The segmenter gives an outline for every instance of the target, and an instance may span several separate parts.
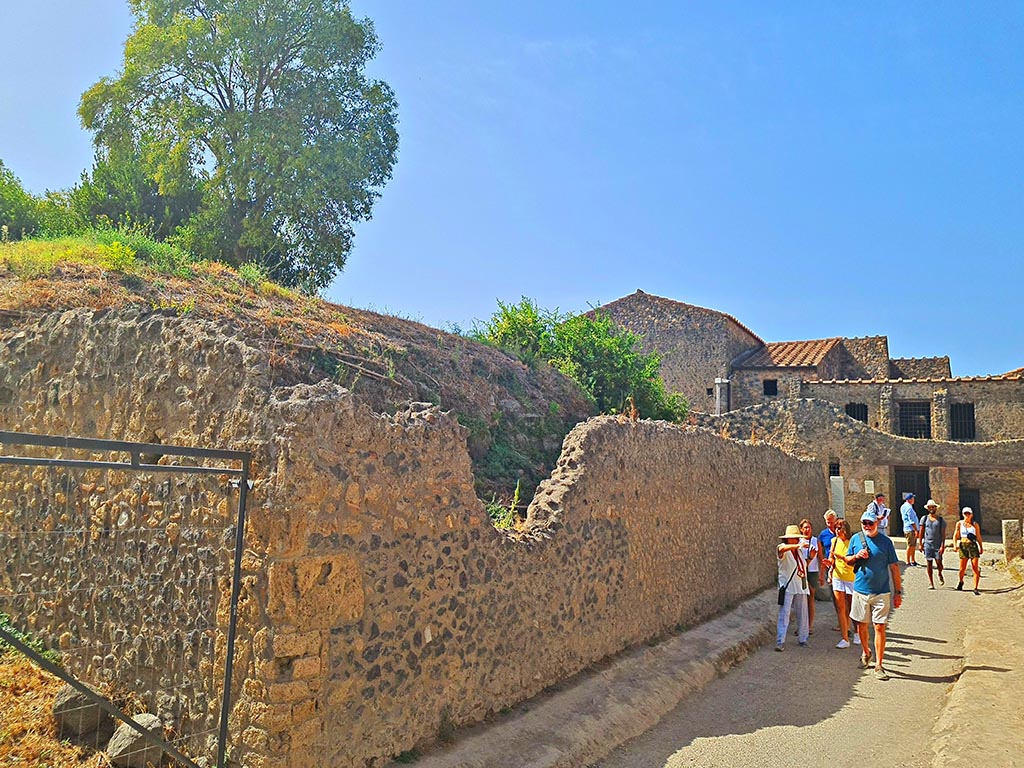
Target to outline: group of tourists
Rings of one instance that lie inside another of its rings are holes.
[[[849,522],[830,509],[824,513],[825,528],[815,537],[811,520],[804,519],[797,525],[788,525],[777,548],[779,600],[776,651],[783,651],[792,615],[796,617],[796,636],[800,646],[807,646],[813,630],[815,614],[815,595],[819,584],[830,586],[840,631],[839,649],[849,648],[853,644],[861,647],[861,665],[866,669],[873,666],[877,678],[887,680],[889,676],[883,665],[888,617],[892,608],[899,608],[904,600],[900,563],[893,541],[887,536],[891,511],[885,504],[885,495],[879,492],[860,517],[860,531],[853,532]],[[919,518],[914,508],[915,494],[906,492],[900,512],[906,538],[905,567],[917,567],[916,550],[920,544],[926,563],[930,589],[935,589],[934,578],[944,585],[942,558],[946,548],[946,522],[938,513],[939,505],[930,498],[925,505],[927,514]],[[962,590],[968,562],[973,566],[974,594],[979,594],[979,558],[983,551],[981,532],[970,507],[964,507],[953,535],[953,545],[960,557],[958,590]],[[870,648],[869,623],[874,626],[874,649]]]

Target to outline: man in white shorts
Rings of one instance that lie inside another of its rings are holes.
[[[875,628],[875,676],[881,680],[888,680],[889,676],[883,665],[886,634],[886,624],[890,609],[890,576],[894,591],[893,603],[897,609],[902,603],[901,577],[895,548],[891,540],[884,534],[878,531],[878,516],[870,507],[861,517],[862,531],[852,536],[845,561],[856,568],[853,599],[850,614],[851,619],[855,622],[863,651],[861,662],[865,670],[871,665],[872,655],[869,644],[868,627],[869,616]]]

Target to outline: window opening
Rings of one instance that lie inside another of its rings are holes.
[[[973,403],[955,403],[950,405],[950,436],[951,440],[968,441],[976,440],[975,407]]]
[[[844,407],[847,415],[856,420],[867,423],[868,419],[868,406],[864,403],[855,403],[851,402]]]
[[[778,379],[763,379],[763,394],[767,396],[776,396],[778,393]]]
[[[907,437],[921,439],[931,439],[932,435],[931,426],[931,402],[899,402],[899,434]]]

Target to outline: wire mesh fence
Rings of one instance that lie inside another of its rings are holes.
[[[51,651],[39,663],[58,662],[53,671],[84,684],[104,697],[122,714],[135,719],[151,737],[118,749],[139,750],[158,763],[161,750],[187,765],[202,757],[223,766],[225,760],[240,559],[249,466],[247,453],[9,433],[0,433],[0,553],[0,610],[13,640],[0,629],[0,638],[20,648],[35,641]],[[90,731],[95,702],[74,699],[66,703],[61,721],[94,749],[108,751],[114,720]],[[158,749],[152,734],[165,742]]]

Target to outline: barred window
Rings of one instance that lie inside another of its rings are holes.
[[[955,403],[950,405],[950,439],[961,441],[972,441],[976,439],[975,416],[975,407],[973,403]]]
[[[778,379],[763,379],[763,394],[767,396],[776,396],[778,393]]]
[[[862,422],[867,423],[868,419],[868,406],[864,403],[856,403],[850,402],[845,407],[846,414],[852,418]]]
[[[840,463],[838,459],[831,459],[829,463],[829,477],[837,477],[841,476],[840,469]]]
[[[922,439],[931,439],[932,434],[931,427],[931,403],[927,401],[920,402],[916,401],[899,402],[899,434],[906,437]]]

